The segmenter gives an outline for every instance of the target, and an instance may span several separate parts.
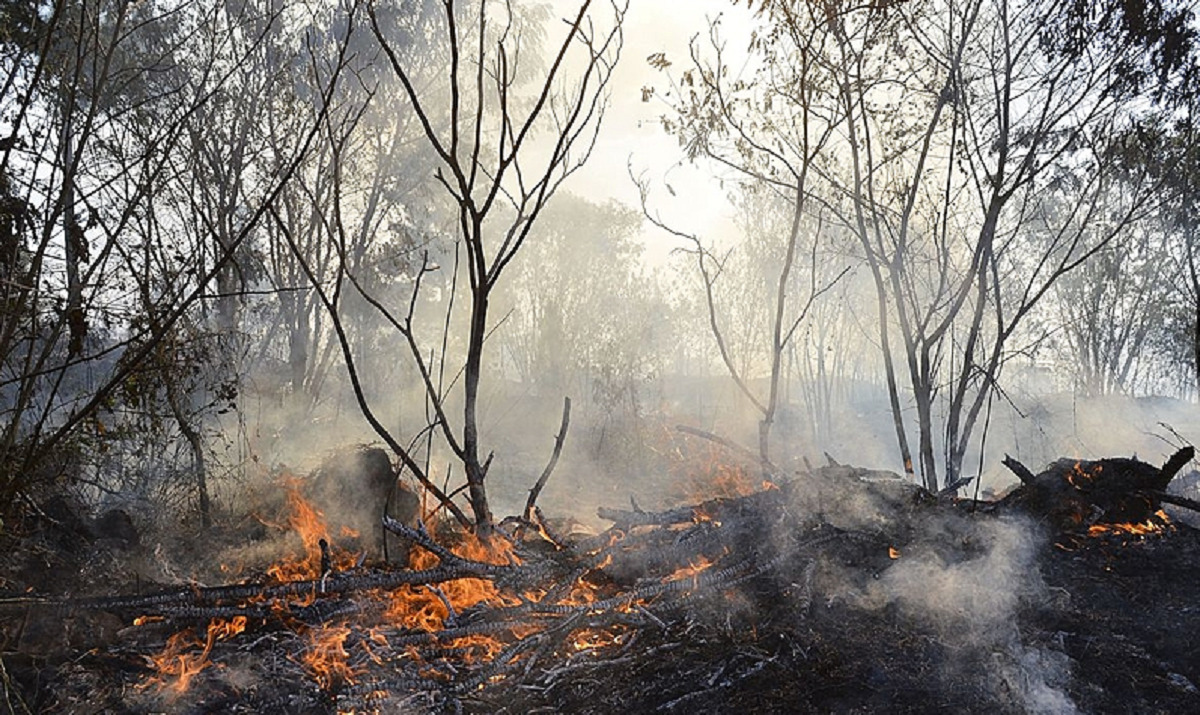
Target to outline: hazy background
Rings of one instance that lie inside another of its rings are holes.
[[[334,3],[234,3],[215,10],[192,3],[149,2],[129,8],[83,2],[77,16],[8,7],[4,45],[10,81],[2,99],[3,170],[6,322],[3,330],[6,498],[67,486],[86,500],[195,520],[199,488],[217,516],[238,512],[247,486],[287,470],[306,473],[345,444],[380,442],[358,407],[326,299],[332,299],[364,396],[383,427],[409,448],[433,481],[454,490],[463,474],[437,427],[413,352],[424,357],[453,423],[460,414],[468,287],[455,208],[436,178],[439,164],[368,18]],[[702,63],[712,60],[708,23],[720,15],[730,89],[746,98],[745,116],[786,123],[786,110],[762,104],[769,84],[750,35],[776,21],[719,0],[675,3],[632,1],[624,18],[622,53],[604,93],[607,104],[590,157],[558,187],[492,293],[479,399],[480,443],[494,456],[487,484],[498,515],[517,512],[551,452],[564,396],[574,401],[570,432],[542,505],[590,520],[595,506],[637,499],[647,508],[702,495],[693,478],[747,461],[675,429],[685,424],[757,449],[760,415],[735,385],[714,341],[695,246],[721,265],[712,296],[731,362],[756,395],[769,390],[771,315],[790,217],[788,203],[710,156],[729,135],[707,134],[708,150],[688,154],[686,76],[692,39]],[[1189,329],[1195,297],[1187,279],[1188,244],[1174,214],[1141,195],[1150,180],[1113,177],[1103,200],[1084,192],[1093,167],[1121,163],[1095,147],[1073,146],[1004,213],[1000,284],[1007,291],[1032,274],[1041,243],[1070,228],[1091,243],[1136,194],[1139,208],[1111,244],[1049,290],[1005,343],[1001,370],[968,386],[987,398],[961,462],[989,495],[1015,482],[998,463],[1006,452],[1035,468],[1061,456],[1135,455],[1155,463],[1200,434]],[[903,473],[884,374],[876,288],[851,226],[833,221],[849,177],[848,138],[838,128],[814,171],[812,193],[828,205],[806,213],[789,293],[789,316],[820,286],[782,354],[770,457],[786,474],[834,460]],[[411,78],[435,125],[449,112],[443,18],[438,3],[377,2],[381,35]],[[935,61],[880,45],[877,70],[905,69],[912,85],[868,97],[880,110],[880,147],[916,128],[940,95]],[[577,5],[516,3],[522,62],[514,85],[524,110]],[[937,460],[949,450],[942,426],[971,325],[964,315],[935,350],[930,415]],[[935,195],[912,222],[921,237],[974,235],[980,208],[956,197],[943,216]],[[936,151],[928,169],[966,197],[971,180],[945,121],[933,123]],[[1126,130],[1155,104],[1149,88],[1105,109],[1089,140]],[[937,274],[962,277],[970,252],[956,243],[910,276],[917,302]],[[918,408],[895,331],[900,406],[915,451]],[[1083,195],[1104,204],[1104,220],[1067,216]],[[889,193],[902,187],[911,149],[885,171]],[[919,27],[938,28],[939,5],[912,9]],[[965,113],[988,99],[965,95],[943,105]],[[534,153],[548,151],[555,131],[538,123]],[[904,47],[905,29],[883,23],[875,31]],[[502,207],[488,220],[495,241],[509,216]],[[598,4],[595,28],[611,27],[612,9]],[[1046,89],[1033,73],[1021,79],[1031,96]],[[1029,18],[1053,10],[1028,2]],[[654,225],[643,212],[698,243]]]

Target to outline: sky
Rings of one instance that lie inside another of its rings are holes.
[[[667,107],[660,101],[642,102],[642,87],[653,86],[660,92],[667,90],[667,76],[647,63],[647,56],[661,51],[673,64],[672,71],[677,73],[687,65],[689,39],[707,33],[708,19],[722,15],[724,31],[733,46],[743,46],[748,28],[745,5],[733,7],[730,0],[631,0],[625,24],[625,44],[614,78],[611,100],[595,150],[589,161],[564,188],[595,201],[614,199],[634,208],[639,208],[638,192],[629,175],[629,167],[651,182],[650,208],[658,213],[673,227],[702,236],[725,235],[735,230],[730,203],[709,170],[682,162],[682,152],[675,139],[662,130],[659,119]],[[681,242],[648,224],[641,231],[648,261],[655,264]],[[559,0],[554,6],[562,16],[579,6],[572,0]],[[664,188],[664,182],[670,184],[674,197]]]

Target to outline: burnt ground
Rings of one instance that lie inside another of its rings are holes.
[[[892,485],[838,486],[836,496],[804,483],[723,508],[725,553],[759,553],[763,565],[752,578],[701,589],[680,598],[648,598],[636,617],[610,623],[616,642],[578,652],[559,649],[519,662],[516,673],[449,695],[435,688],[376,705],[380,712],[636,713],[821,712],[987,712],[1181,713],[1195,711],[1200,698],[1200,642],[1192,637],[1200,606],[1200,531],[1181,524],[1144,536],[1062,537],[1026,517],[972,511],[961,503],[920,497],[911,488]],[[131,564],[150,560],[163,546],[100,538],[80,530],[30,529],[24,536],[5,536],[0,608],[2,712],[338,712],[352,709],[334,686],[322,691],[297,667],[295,639],[265,627],[212,654],[217,666],[196,677],[192,695],[178,699],[151,698],[144,684],[153,673],[146,655],[160,648],[172,629],[134,629],[126,615],[75,607],[68,598],[51,608],[37,598],[154,590]],[[236,529],[208,541],[239,539]]]
[[[1004,623],[938,610],[931,614],[901,598],[880,602],[822,594],[821,582],[838,581],[842,588],[871,591],[868,581],[883,582],[899,562],[878,558],[878,548],[841,549],[822,565],[811,595],[787,579],[763,578],[735,593],[709,596],[690,604],[667,629],[640,632],[638,641],[616,657],[599,659],[581,675],[553,681],[547,689],[497,690],[469,708],[479,712],[636,712],[703,713],[755,712],[918,713],[1008,712],[1169,713],[1195,712],[1200,702],[1200,639],[1192,637],[1200,609],[1200,531],[1180,524],[1162,534],[1081,539],[1067,548],[1038,533],[1029,556],[1028,588]],[[968,535],[962,543],[938,548],[955,554],[971,548]]]
[[[1196,576],[1200,563],[1200,532],[1186,526],[1166,536],[1120,543],[1096,541],[1068,553],[1050,545],[1039,552],[1041,573],[1046,589],[1041,599],[1021,605],[1013,626],[1018,653],[1005,653],[1002,639],[990,648],[975,647],[900,608],[863,609],[844,603],[816,603],[799,613],[794,595],[774,584],[759,585],[755,617],[698,623],[694,617],[669,630],[642,634],[638,644],[621,657],[598,661],[584,675],[563,680],[542,692],[499,692],[476,701],[471,709],[481,712],[637,712],[704,713],[757,712],[915,713],[1014,712],[1155,713],[1195,712],[1200,702],[1200,640],[1193,637],[1200,601]],[[722,604],[710,601],[707,607],[720,610]]]

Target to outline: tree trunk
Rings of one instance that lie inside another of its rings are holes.
[[[87,245],[83,230],[78,223],[75,210],[74,172],[74,153],[69,121],[65,116],[62,140],[64,167],[62,201],[67,289],[65,312],[68,329],[68,357],[75,357],[82,353],[84,340],[87,332],[87,323],[83,303],[83,288],[80,267],[87,258]]]
[[[493,519],[488,502],[485,485],[487,465],[480,462],[477,414],[478,392],[481,374],[482,354],[486,335],[488,304],[488,288],[485,276],[480,272],[477,282],[473,287],[473,300],[467,357],[464,373],[464,429],[463,434],[464,466],[468,483],[469,500],[475,517],[475,526],[478,534],[486,537],[491,531]]]
[[[1187,238],[1186,242],[1190,282],[1191,282],[1194,317],[1192,339],[1192,349],[1194,364],[1194,375],[1198,391],[1200,395],[1200,270],[1197,266],[1195,253],[1196,249],[1195,240],[1195,228],[1190,226],[1187,230]]]
[[[172,377],[168,376],[165,386],[168,402],[181,433],[187,441],[192,454],[193,470],[198,496],[198,504],[202,526],[206,529],[212,526],[210,499],[207,484],[206,462],[202,437],[198,429],[194,428],[181,403],[176,386]]]

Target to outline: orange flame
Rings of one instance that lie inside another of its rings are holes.
[[[443,629],[450,614],[446,601],[458,612],[484,602],[496,604],[509,602],[493,583],[484,579],[464,578],[445,582],[439,587],[442,595],[430,588],[403,586],[389,593],[391,601],[386,613],[388,620],[410,629],[432,632]],[[517,560],[511,543],[501,537],[486,542],[473,535],[465,535],[450,550],[457,555],[471,560],[500,565],[511,563]],[[409,553],[409,567],[415,570],[423,570],[437,566],[438,557],[427,550],[415,547]]]
[[[157,674],[143,685],[157,684],[164,689],[168,688],[177,696],[187,691],[192,679],[208,666],[210,654],[215,641],[227,639],[244,631],[247,624],[246,616],[236,616],[231,619],[213,619],[209,624],[205,641],[200,641],[191,629],[184,630],[171,636],[162,652],[158,656],[149,656]],[[191,652],[200,647],[200,653]],[[168,684],[168,680],[173,678],[175,682]]]
[[[673,435],[665,437],[671,443],[668,449],[662,451],[670,457],[669,468],[675,483],[672,495],[685,502],[692,503],[721,498],[737,498],[774,487],[773,483],[753,476],[754,468],[727,462],[728,452],[718,445],[707,442],[699,443],[694,440],[678,440]]]
[[[621,644],[628,639],[628,627],[618,625],[605,628],[584,628],[574,631],[570,636],[567,641],[571,649],[576,652],[593,651]]]
[[[1170,523],[1169,516],[1161,509],[1142,523],[1119,523],[1097,524],[1090,526],[1088,530],[1088,536],[1098,536],[1112,534],[1119,534],[1137,536],[1162,533]]]
[[[699,574],[712,567],[715,562],[703,556],[699,556],[690,562],[688,566],[678,568],[674,572],[664,579],[664,582],[676,581],[691,578],[695,582],[694,585],[698,585],[699,581]]]
[[[331,566],[340,569],[349,568],[356,560],[356,554],[330,545],[328,529],[323,513],[302,496],[297,479],[284,482],[287,492],[287,503],[289,508],[288,525],[300,538],[305,556],[287,558],[269,567],[266,573],[280,582],[321,578],[322,555],[320,541],[325,539],[333,562]]]
[[[345,648],[345,643],[352,630],[346,626],[327,626],[309,633],[309,649],[302,658],[302,662],[322,689],[328,689],[338,682],[353,682],[357,672],[348,664],[349,654]]]

